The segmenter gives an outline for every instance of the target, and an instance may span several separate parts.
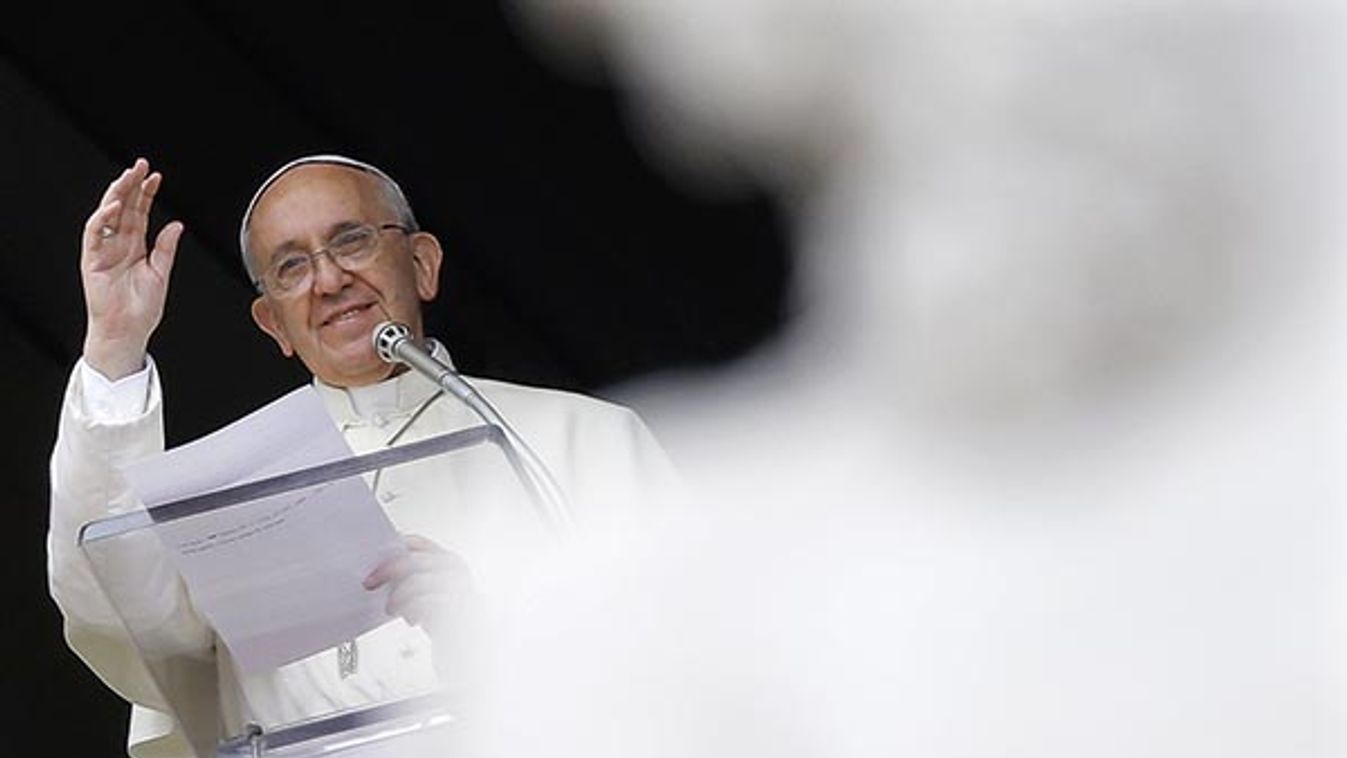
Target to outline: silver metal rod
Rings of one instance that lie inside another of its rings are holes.
[[[568,501],[544,462],[492,403],[450,367],[413,342],[408,327],[394,322],[382,322],[374,331],[373,338],[376,350],[382,359],[390,363],[401,362],[429,378],[446,391],[462,401],[485,423],[500,430],[504,437],[504,448],[511,463],[524,480],[542,508],[544,519],[563,537],[571,536],[574,527]]]

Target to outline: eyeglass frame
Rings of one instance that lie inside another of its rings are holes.
[[[330,250],[334,239],[346,233],[363,228],[373,229],[372,244],[367,248],[362,248],[361,251],[370,250],[377,252],[381,243],[381,235],[383,231],[395,229],[409,236],[417,231],[403,224],[390,222],[380,224],[362,223],[348,228],[334,235],[322,246],[311,251],[295,251],[293,255],[303,255],[307,257],[310,271],[308,275],[310,278],[309,287],[312,287],[312,277],[317,269],[317,259],[321,256],[326,256],[331,263],[344,272],[348,272],[359,269],[365,263],[374,259],[376,255],[361,261],[361,265],[350,267],[344,266],[341,262],[342,258],[333,255]],[[286,256],[273,260],[253,283],[259,294],[270,294],[274,297],[283,298],[291,297],[302,292],[307,288],[298,285],[283,290],[271,291],[265,285],[268,276],[274,274],[279,263],[292,255],[288,252]]]

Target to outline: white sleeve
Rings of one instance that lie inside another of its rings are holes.
[[[158,739],[162,744],[183,745],[181,732],[164,728],[175,716],[180,720],[198,711],[215,718],[216,708],[208,695],[214,693],[214,636],[192,606],[180,581],[162,550],[113,550],[122,544],[114,540],[98,550],[99,572],[79,543],[80,527],[88,521],[142,507],[118,469],[122,464],[163,450],[162,395],[154,366],[150,361],[140,373],[112,383],[81,361],[70,374],[50,464],[50,517],[48,539],[49,589],[63,616],[67,643],[108,686],[138,707],[132,723],[132,755],[146,754],[141,742]],[[152,532],[130,545],[153,547]],[[144,706],[165,714],[147,722]],[[127,622],[142,633],[134,640],[127,630]],[[182,696],[185,690],[206,695]],[[123,600],[115,605],[110,596]]]
[[[147,354],[145,365],[140,371],[114,381],[109,379],[92,367],[82,358],[77,362],[84,409],[89,419],[96,423],[117,423],[129,421],[145,414],[149,401],[150,388],[157,371],[152,359]]]

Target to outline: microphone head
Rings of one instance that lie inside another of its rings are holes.
[[[410,338],[410,330],[407,325],[392,321],[383,321],[374,328],[372,335],[373,344],[377,354],[384,361],[388,363],[400,363],[396,350],[399,345]]]

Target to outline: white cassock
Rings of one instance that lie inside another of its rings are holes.
[[[359,661],[356,672],[342,674],[336,647],[265,674],[242,674],[193,608],[174,573],[161,566],[138,565],[126,580],[157,587],[136,612],[153,614],[158,640],[175,652],[167,661],[155,661],[155,677],[109,602],[75,540],[82,523],[138,507],[117,467],[164,449],[161,386],[152,361],[141,373],[112,384],[80,362],[69,381],[51,464],[51,521],[49,537],[49,574],[52,594],[63,612],[68,643],[107,684],[133,705],[128,746],[132,756],[191,755],[181,724],[217,725],[221,737],[239,734],[246,722],[273,726],[335,711],[434,691],[444,684],[445,667],[434,662],[431,641],[422,630],[397,619],[356,639]],[[677,481],[666,455],[639,417],[627,408],[571,393],[473,378],[474,384],[498,409],[545,462],[569,500],[579,529],[601,528],[650,511],[659,493],[669,493]],[[504,587],[514,562],[528,561],[546,529],[521,503],[519,486],[499,456],[476,451],[391,467],[365,476],[398,531],[426,536],[463,557],[480,588]],[[462,403],[412,371],[376,385],[350,390],[314,383],[335,423],[356,455],[481,424]]]

